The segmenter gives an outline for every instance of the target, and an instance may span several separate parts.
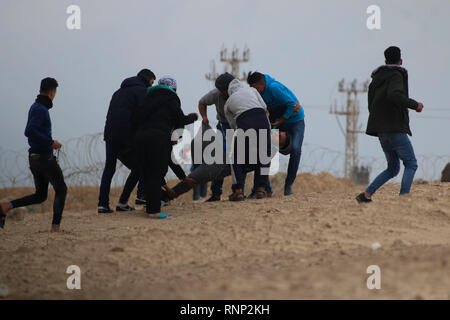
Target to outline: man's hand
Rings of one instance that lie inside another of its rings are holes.
[[[277,121],[271,124],[273,126],[271,127],[277,128],[283,123],[284,123],[286,119],[283,117],[281,118]]]
[[[189,114],[190,116],[194,115],[195,117],[196,122],[198,119],[198,114],[194,112]]]
[[[423,104],[419,102],[418,105],[417,109],[416,107],[416,112],[420,113],[421,111],[422,113],[423,108]]]
[[[174,199],[178,196],[176,192],[172,189],[166,185],[163,188],[165,189],[168,195],[169,199],[169,200],[173,200]]]
[[[60,149],[62,146],[57,140],[54,140],[52,144],[52,148],[56,150]]]
[[[202,122],[204,123],[202,124],[209,125],[209,119],[207,117],[203,117]]]
[[[185,183],[190,187],[193,188],[197,185],[197,183],[194,179],[187,177],[182,181]]]
[[[294,107],[294,112],[297,113],[301,110],[301,105],[298,103],[296,103]]]

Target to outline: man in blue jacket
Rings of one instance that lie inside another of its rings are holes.
[[[0,203],[0,227],[4,228],[6,213],[13,208],[23,207],[44,202],[47,198],[48,192],[48,185],[51,183],[55,191],[51,232],[59,232],[67,191],[67,187],[65,183],[63,174],[55,156],[53,154],[53,150],[58,150],[63,146],[57,141],[52,139],[51,121],[49,111],[53,106],[53,102],[58,84],[56,80],[52,78],[46,78],[41,81],[40,92],[35,102],[30,108],[25,133],[30,147],[29,152],[29,163],[31,172],[33,176],[36,189],[34,194],[8,202],[4,202]]]
[[[250,72],[248,76],[248,84],[258,90],[266,104],[270,115],[270,119],[272,127],[289,133],[292,140],[292,149],[290,156],[284,190],[284,195],[293,195],[292,187],[297,174],[301,156],[301,152],[305,128],[305,124],[304,120],[305,116],[303,108],[300,106],[299,101],[292,91],[269,75],[256,72]]]
[[[120,88],[113,94],[108,111],[104,132],[104,138],[106,146],[106,157],[105,166],[101,180],[98,207],[98,213],[104,214],[114,212],[109,206],[109,196],[112,179],[116,169],[117,159],[119,159],[131,172],[128,177],[116,208],[117,211],[130,211],[135,209],[127,204],[132,191],[136,185],[139,179],[139,173],[137,161],[137,156],[134,149],[132,128],[131,123],[131,116],[133,109],[138,107],[144,100],[147,93],[147,88],[152,86],[156,77],[154,73],[147,69],[143,69],[136,76],[125,79],[122,83]],[[142,184],[143,183],[139,183],[136,204],[146,205]]]

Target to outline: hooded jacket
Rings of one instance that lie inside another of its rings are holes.
[[[237,79],[235,79],[229,83],[228,93],[229,97],[228,98],[224,108],[226,117],[228,122],[233,129],[237,128],[236,120],[244,112],[254,108],[261,108],[265,110],[267,109],[266,104],[256,89],[244,85]]]
[[[164,136],[170,142],[171,135],[173,130],[178,128],[182,128],[186,125],[193,123],[198,118],[194,115],[184,115],[184,114],[181,108],[181,102],[175,91],[164,85],[158,85],[153,87],[149,88],[149,92],[145,98],[142,105],[134,109],[132,116],[132,130],[135,135],[141,137],[158,134]]]
[[[32,153],[52,153],[53,150],[52,145],[53,144],[51,122],[49,111],[53,105],[52,100],[47,96],[39,94],[34,104],[29,109],[27,124],[25,130],[25,135],[28,139],[28,142],[30,147],[29,152]]]
[[[108,142],[117,141],[125,144],[129,144],[132,137],[131,124],[131,118],[132,110],[142,104],[147,92],[148,83],[145,79],[137,76],[125,79],[118,90],[113,95],[109,107],[104,132],[104,140]]]
[[[402,67],[395,65],[383,65],[372,72],[372,81],[369,86],[368,97],[368,102],[369,116],[366,133],[373,136],[378,136],[378,133],[405,133],[412,135],[409,125],[409,121],[408,108],[413,109],[417,109],[418,105],[417,101],[409,98],[408,87],[408,71]]]
[[[304,120],[305,116],[303,106],[297,114],[294,110],[296,103],[299,103],[299,101],[292,91],[281,83],[277,81],[269,75],[265,74],[266,84],[264,90],[261,95],[265,102],[271,116],[271,121],[275,121],[275,118],[278,119],[282,117],[286,118],[285,123],[295,123]]]

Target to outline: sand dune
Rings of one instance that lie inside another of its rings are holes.
[[[292,198],[280,196],[283,176],[273,177],[275,196],[270,199],[245,201],[241,203],[221,202],[208,204],[190,201],[191,193],[175,201],[165,210],[175,218],[163,221],[147,219],[143,212],[119,213],[109,216],[97,216],[95,204],[97,190],[93,188],[81,198],[73,195],[63,219],[64,234],[48,234],[51,217],[48,203],[43,205],[44,213],[28,213],[23,221],[7,220],[6,228],[0,231],[0,283],[9,286],[9,299],[24,298],[61,298],[214,299],[372,299],[389,298],[412,299],[450,299],[450,183],[414,184],[412,195],[400,198],[397,194],[400,186],[393,184],[385,186],[376,196],[372,204],[358,205],[353,198],[361,188],[344,179],[335,178],[327,174],[314,175],[302,174],[298,178]],[[70,265],[78,265],[82,270],[81,282],[82,290],[68,290],[66,268]],[[366,283],[368,276],[366,270],[369,265],[378,265],[381,269],[381,290],[367,290]],[[370,245],[378,241],[382,247],[374,251]],[[0,197],[11,194],[12,190],[1,190]],[[224,191],[228,195],[229,180]]]

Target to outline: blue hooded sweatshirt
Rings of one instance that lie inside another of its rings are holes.
[[[266,85],[264,90],[261,95],[271,115],[271,121],[275,121],[272,116],[274,116],[279,119],[279,118],[283,117],[286,119],[285,123],[295,123],[303,120],[305,117],[303,106],[297,114],[294,110],[295,104],[300,102],[299,101],[292,91],[285,86],[281,83],[277,81],[269,75],[265,74]]]
[[[30,147],[29,152],[38,154],[47,153],[53,153],[52,143],[53,144],[51,124],[49,110],[53,105],[51,100],[47,96],[39,95],[36,100],[36,101],[30,108],[28,116],[28,119],[25,131],[25,135],[28,139],[28,142]]]

